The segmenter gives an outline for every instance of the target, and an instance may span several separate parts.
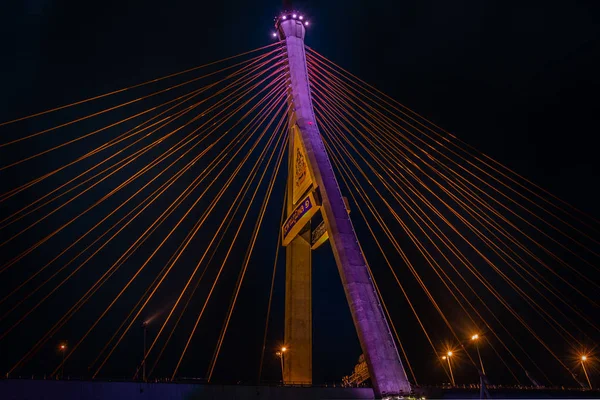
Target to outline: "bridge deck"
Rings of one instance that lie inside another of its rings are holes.
[[[208,385],[187,383],[143,383],[133,382],[65,381],[45,380],[8,379],[0,381],[0,399],[5,400],[109,400],[242,400],[279,400],[362,399],[373,399],[373,392],[371,388],[314,387],[225,385],[212,384]]]
[[[30,379],[0,379],[0,399],[5,400],[122,400],[247,400],[337,400],[374,399],[372,388],[312,387],[227,385],[181,383],[153,383],[123,382],[34,380]],[[489,390],[493,399],[540,399],[544,398],[567,399],[600,398],[600,391],[541,389],[514,389],[506,388]],[[464,389],[418,388],[415,393],[416,397],[424,396],[429,399],[437,398],[458,399],[479,399],[479,389]]]

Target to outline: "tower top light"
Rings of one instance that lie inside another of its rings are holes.
[[[286,36],[281,28],[281,24],[285,23],[290,24],[296,24],[304,28],[308,26],[309,22],[305,15],[296,10],[286,11],[282,12],[279,16],[275,17],[274,22],[275,20],[275,27],[279,33],[281,39]]]

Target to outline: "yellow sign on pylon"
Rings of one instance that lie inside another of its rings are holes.
[[[287,246],[298,234],[306,224],[315,214],[320,209],[320,205],[316,201],[315,197],[311,191],[296,207],[295,207],[286,220],[282,228],[282,242],[283,246]]]
[[[293,172],[293,186],[292,190],[293,196],[292,198],[294,206],[300,200],[309,188],[313,187],[313,181],[308,164],[308,159],[306,156],[306,152],[303,145],[298,126],[296,125],[292,126],[293,133],[293,162],[292,166]]]
[[[321,223],[312,231],[311,236],[311,250],[315,250],[319,247],[329,239],[329,235],[325,225],[325,221],[321,221]],[[350,206],[347,197],[343,197],[347,212],[350,214]]]
[[[329,235],[326,228],[324,221],[320,221],[322,222],[312,231],[311,236],[311,250],[315,250],[319,247],[329,239]]]

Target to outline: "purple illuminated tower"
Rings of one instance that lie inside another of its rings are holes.
[[[301,143],[312,183],[311,189],[320,195],[323,218],[362,349],[366,359],[376,397],[402,396],[411,392],[408,380],[375,290],[368,273],[366,261],[362,253],[332,167],[315,121],[309,85],[304,44],[305,21],[300,19],[300,14],[284,13],[275,23],[281,39],[285,41],[289,65],[291,101],[290,136]],[[284,360],[284,381],[291,382],[298,376],[308,376],[304,381],[310,381],[312,343],[310,314],[310,236],[304,228],[287,246],[286,297],[286,343],[290,348]],[[293,191],[288,187],[287,215],[306,200],[302,198],[294,199]],[[297,162],[292,158],[291,169],[296,167]],[[288,179],[288,185],[297,183]]]

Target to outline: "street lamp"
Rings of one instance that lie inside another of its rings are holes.
[[[591,382],[586,369],[585,366],[585,362],[587,362],[588,358],[586,355],[582,355],[580,359],[581,364],[589,386],[590,390],[593,390]]]
[[[281,348],[280,351],[276,352],[276,357],[277,355],[280,359],[281,368],[282,376],[282,384],[284,381],[284,354],[287,350],[287,348],[285,346]]]
[[[450,358],[453,356],[453,352],[452,351],[448,351],[445,356],[442,357],[443,360],[447,360],[448,366],[449,368],[452,385],[453,387],[456,386],[454,378],[453,373],[451,366]]]
[[[479,344],[479,338],[480,338],[478,334],[475,334],[471,336],[471,342],[472,340],[475,344],[476,349],[480,363],[481,369],[482,374],[485,375],[485,370],[483,365],[482,358],[480,352],[478,342]]]
[[[142,379],[145,383],[146,379],[146,345],[147,329],[149,321],[150,320],[147,320],[142,322],[143,334],[143,349],[142,370]],[[136,374],[137,376],[137,371]]]
[[[61,343],[59,346],[59,350],[62,354],[61,370],[61,374],[60,375],[62,380],[64,377],[64,372],[65,356],[66,350],[67,348],[66,343]]]

